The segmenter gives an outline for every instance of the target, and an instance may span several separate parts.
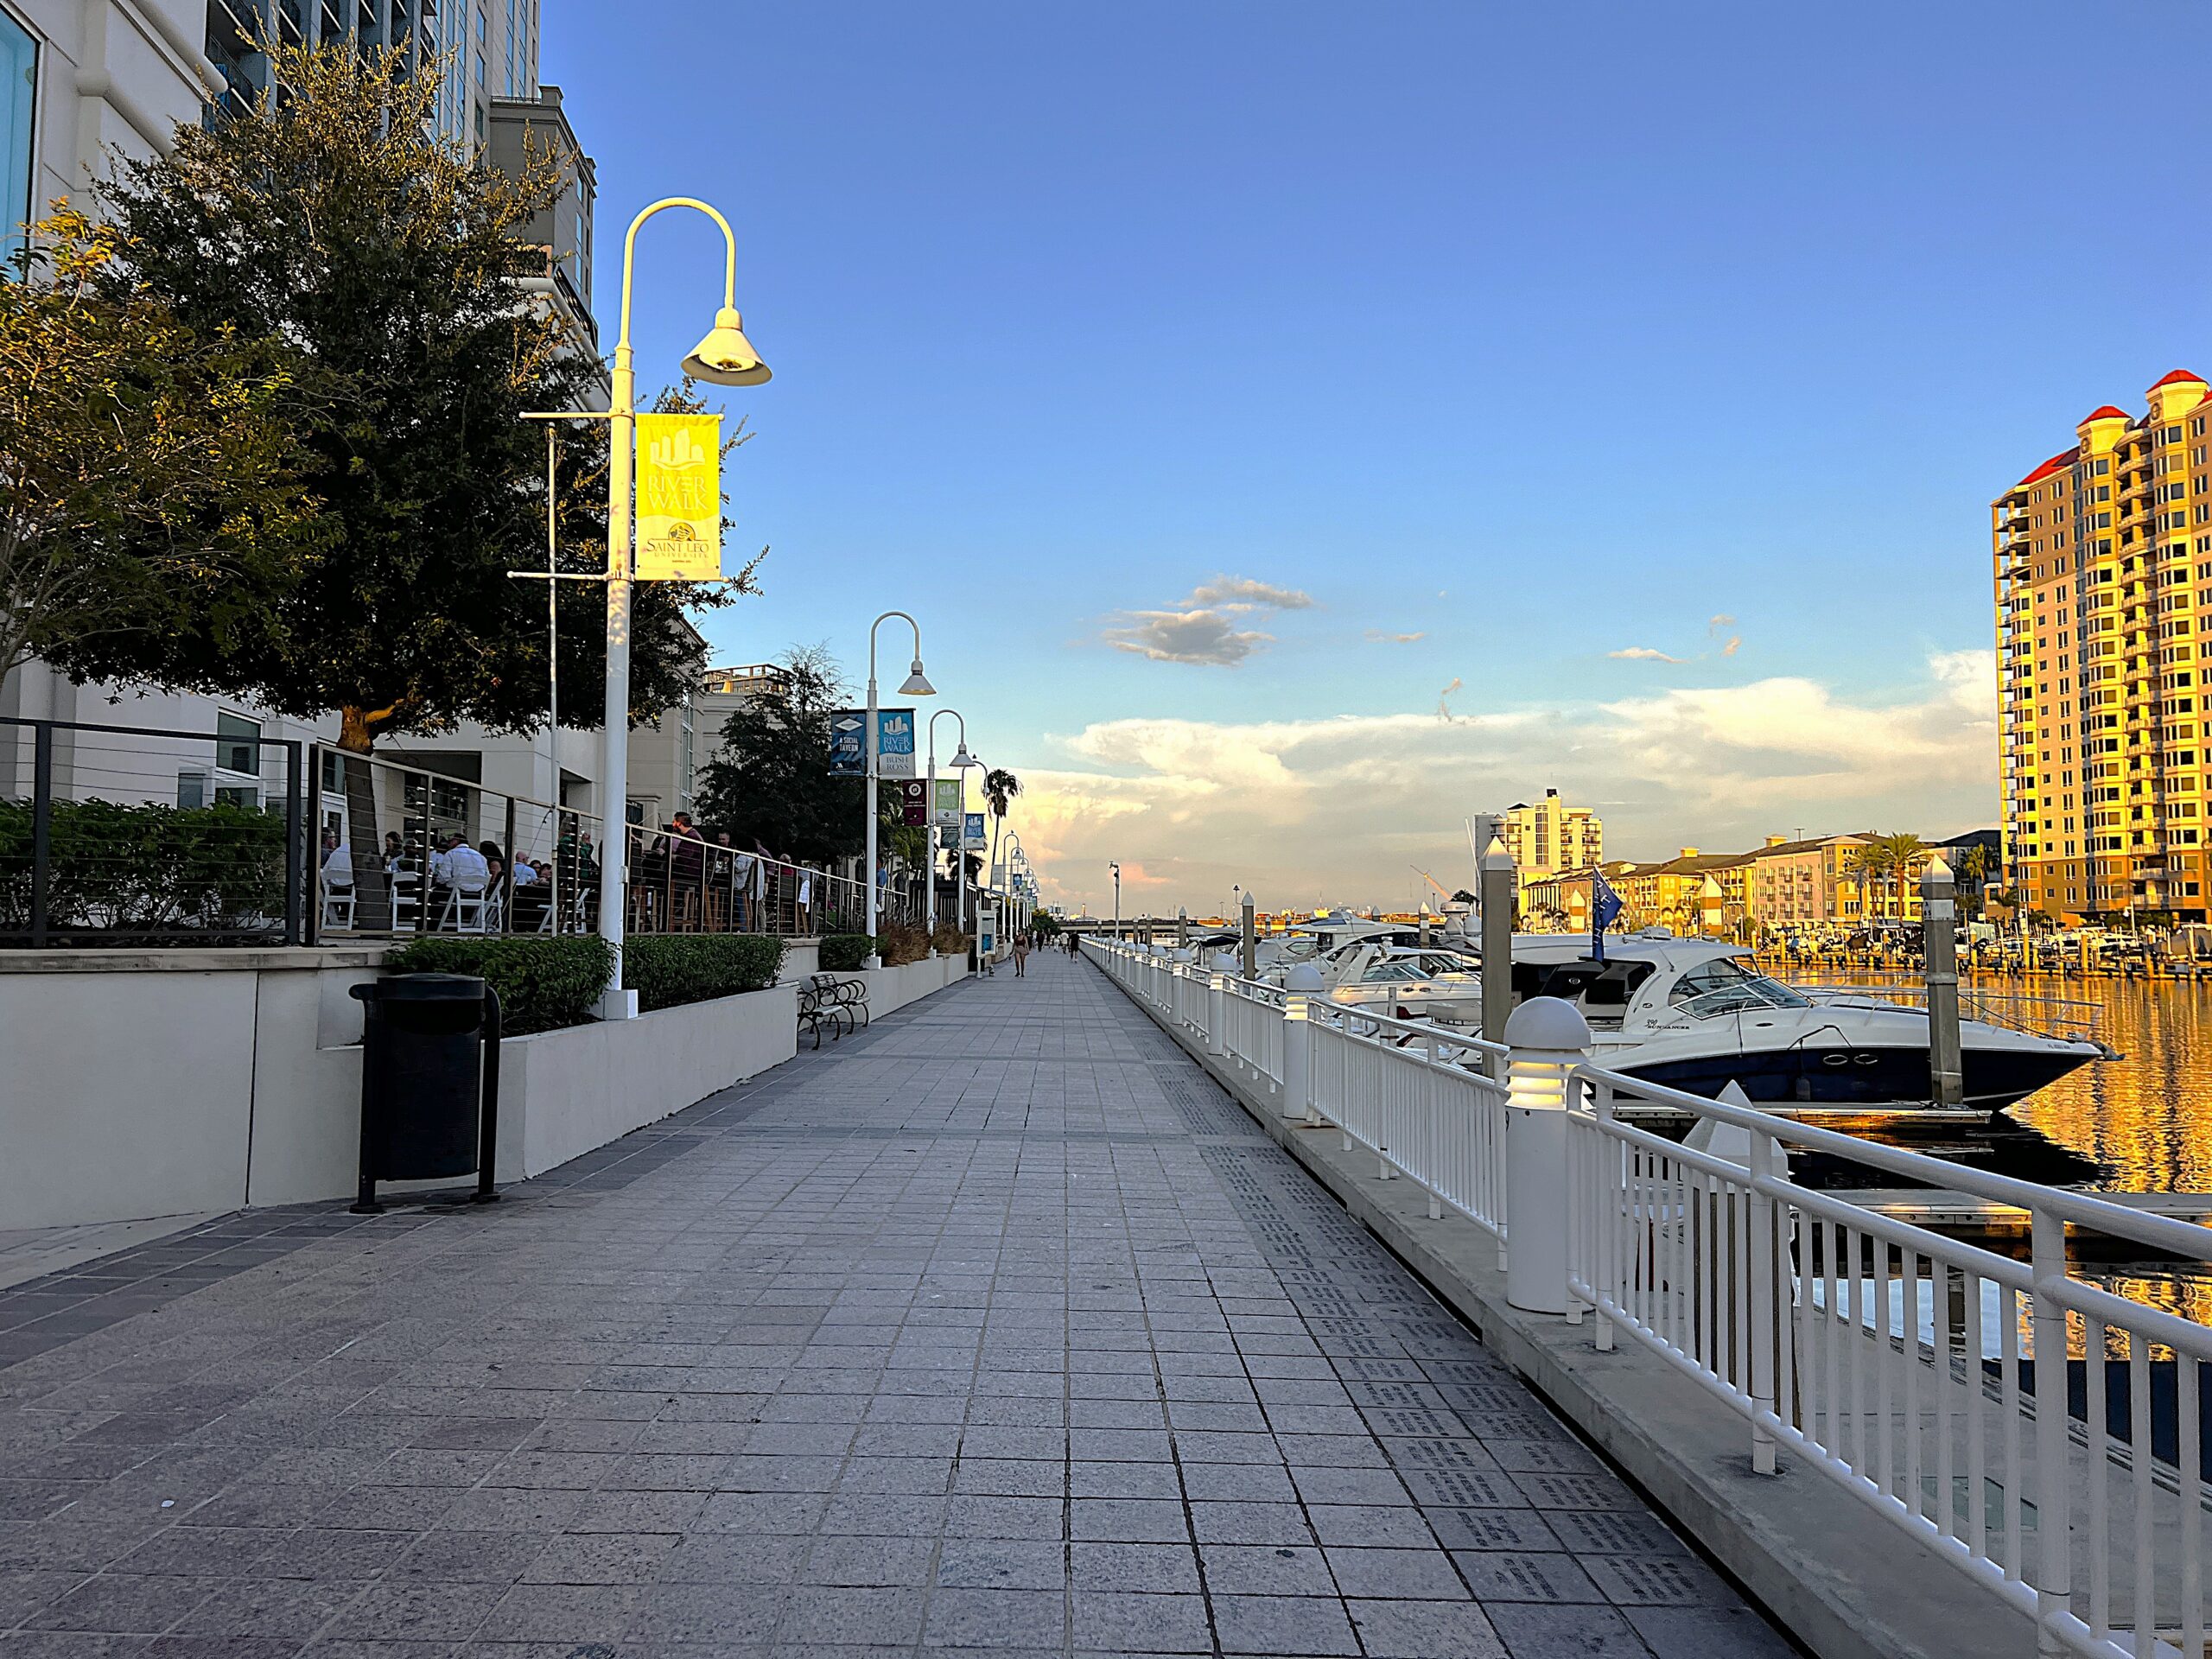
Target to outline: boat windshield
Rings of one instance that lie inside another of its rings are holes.
[[[1780,982],[1749,969],[1735,958],[1719,957],[1687,970],[1669,991],[1669,1003],[1697,1018],[1759,1008],[1793,1008],[1810,1006],[1807,999]]]

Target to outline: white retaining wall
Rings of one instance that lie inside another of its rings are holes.
[[[382,949],[0,953],[0,1230],[211,1211],[345,1197],[355,1187],[359,1139],[361,1008],[346,988],[377,976]],[[504,1044],[498,1179],[507,1182],[543,1171],[789,1058],[796,1050],[795,989],[789,986],[646,1014],[639,1020],[511,1038]]]
[[[861,970],[849,977],[859,977],[868,985],[870,1019],[880,1018],[968,976],[965,955],[932,957],[899,966]]]

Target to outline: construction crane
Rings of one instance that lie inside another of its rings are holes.
[[[1417,866],[1410,866],[1425,881],[1448,902],[1454,901],[1454,894],[1450,891],[1443,887],[1429,873]]]

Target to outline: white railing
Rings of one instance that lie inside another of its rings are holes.
[[[1273,1096],[1281,1094],[1285,1084],[1284,1051],[1285,995],[1280,988],[1253,981],[1225,977],[1223,993],[1222,1048],[1224,1058]]]
[[[2064,1238],[2070,1224],[2193,1266],[2212,1262],[2212,1230],[1964,1167],[1583,1065],[1569,1116],[1569,1290],[1595,1312],[1599,1347],[1624,1327],[1750,1419],[1754,1468],[1772,1470],[1778,1446],[1830,1476],[1897,1527],[1988,1584],[2038,1620],[2044,1649],[2107,1656],[2204,1653],[2204,1486],[2198,1366],[2212,1361],[2212,1329],[2105,1290],[2069,1273]],[[1789,1149],[1829,1153],[1914,1183],[1947,1187],[2028,1212],[2032,1257],[2027,1264],[1853,1205],[1848,1192],[1802,1187],[1789,1177]],[[1619,1121],[1617,1107],[1626,1099],[1669,1106],[1715,1127],[1715,1145],[1701,1153]]]
[[[1109,942],[1085,941],[1094,960],[1134,995],[1153,1003],[1283,1115],[1329,1122],[1391,1179],[1410,1178],[1428,1192],[1430,1215],[1451,1210],[1509,1244],[1507,1134],[1514,1116],[1565,1118],[1566,1205],[1529,1210],[1515,1261],[1564,1260],[1557,1298],[1573,1324],[1591,1319],[1599,1349],[1624,1330],[1746,1421],[1755,1471],[1794,1456],[1865,1502],[1908,1540],[1980,1580],[2037,1621],[2039,1651],[2114,1659],[2205,1658],[2206,1613],[2204,1366],[2212,1365],[2212,1328],[2107,1290],[2069,1268],[2066,1229],[2092,1230],[2192,1274],[2212,1274],[2212,1230],[2007,1178],[1649,1084],[1548,1051],[1516,1050],[1166,961]],[[1792,1180],[1791,1150],[1831,1154],[1910,1183],[1961,1192],[2030,1216],[2031,1258],[2024,1263]],[[1697,1149],[1621,1121],[1625,1101],[1665,1105],[1704,1126]]]
[[[1345,1151],[1357,1146],[1376,1155],[1382,1178],[1408,1177],[1427,1192],[1432,1219],[1446,1207],[1490,1232],[1497,1240],[1503,1265],[1506,1229],[1506,1184],[1503,1180],[1507,1050],[1475,1036],[1315,1000],[1306,1009],[1309,1090],[1306,1114],[1340,1129]]]

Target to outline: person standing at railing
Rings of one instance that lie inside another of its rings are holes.
[[[665,842],[668,850],[671,903],[668,911],[668,925],[682,931],[699,930],[706,861],[706,842],[687,811],[677,811],[671,820]]]

